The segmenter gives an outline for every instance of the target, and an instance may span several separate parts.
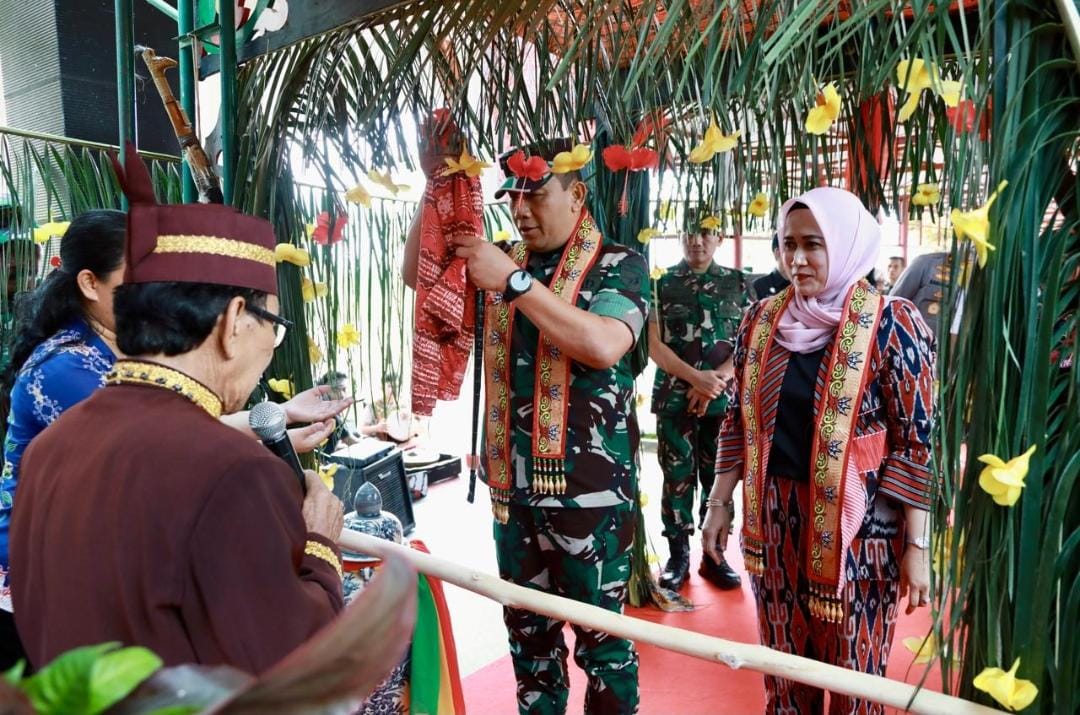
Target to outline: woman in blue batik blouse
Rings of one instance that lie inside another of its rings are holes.
[[[89,211],[72,221],[61,242],[59,269],[53,271],[33,293],[22,295],[16,306],[16,329],[10,363],[3,377],[3,387],[10,391],[10,410],[4,447],[4,462],[0,491],[0,659],[0,668],[8,668],[23,655],[15,632],[10,593],[7,580],[9,526],[21,457],[29,442],[65,410],[83,400],[104,384],[104,379],[116,360],[112,299],[113,289],[122,282],[125,235],[125,214],[114,210]]]

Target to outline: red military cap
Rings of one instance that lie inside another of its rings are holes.
[[[113,155],[113,164],[128,201],[125,283],[173,282],[197,282],[247,288],[277,295],[277,284],[274,231],[269,221],[244,214],[230,206],[219,204],[193,204],[161,205],[157,202],[148,170],[132,144],[128,143],[124,168]]]

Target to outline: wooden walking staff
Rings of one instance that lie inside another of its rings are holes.
[[[760,645],[750,645],[634,618],[568,599],[515,585],[488,574],[468,569],[452,562],[399,545],[349,530],[343,530],[338,543],[345,549],[382,558],[399,557],[411,563],[418,571],[492,599],[505,606],[525,609],[553,618],[698,658],[722,663],[734,669],[745,668],[859,698],[873,701],[913,713],[927,715],[987,715],[1004,713],[999,710],[883,677],[853,671],[807,658],[779,652]]]
[[[172,126],[190,167],[193,179],[199,194],[200,202],[222,204],[224,200],[219,179],[210,160],[206,154],[198,139],[187,115],[177,101],[165,76],[165,71],[178,65],[172,58],[157,56],[153,48],[139,47],[142,58],[148,69],[165,107]]]

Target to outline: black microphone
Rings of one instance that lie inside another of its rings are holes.
[[[285,412],[278,404],[267,401],[256,404],[249,413],[249,426],[255,434],[269,450],[287,463],[293,470],[299,480],[302,491],[306,494],[306,479],[297,454],[287,434],[287,424]]]

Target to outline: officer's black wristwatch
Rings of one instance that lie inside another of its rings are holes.
[[[531,274],[524,270],[520,269],[510,274],[505,287],[502,293],[504,301],[508,303],[526,293],[531,289],[534,280]]]

